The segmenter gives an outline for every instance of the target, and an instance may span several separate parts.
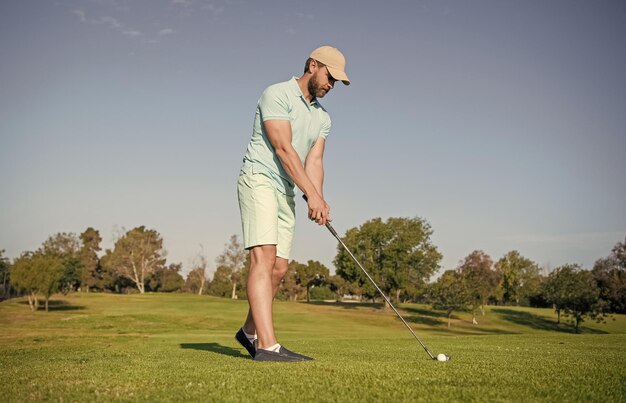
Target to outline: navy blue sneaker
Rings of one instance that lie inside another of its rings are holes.
[[[315,360],[311,357],[308,357],[308,356],[293,352],[281,345],[279,352],[281,354],[283,354],[297,358],[303,361],[311,361]]]
[[[282,347],[280,352],[275,352],[267,350],[261,349],[257,349],[254,359],[255,361],[276,362],[302,362],[303,360],[294,356],[289,355],[282,353]]]
[[[256,350],[255,346],[251,343],[244,333],[243,328],[240,328],[238,332],[236,333],[235,338],[248,352],[252,358],[255,358]]]

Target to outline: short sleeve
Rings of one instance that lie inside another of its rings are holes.
[[[290,108],[288,96],[284,88],[274,85],[269,87],[264,91],[259,100],[258,105],[261,115],[262,121],[271,120],[289,120],[290,118],[289,114]]]
[[[322,122],[320,134],[319,136],[324,138],[325,140],[330,133],[331,125],[331,123],[330,116],[326,113],[324,111],[324,116]]]

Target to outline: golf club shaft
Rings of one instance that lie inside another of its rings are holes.
[[[400,314],[394,306],[389,299],[379,287],[369,274],[348,248],[337,233],[328,221],[325,225],[326,227],[342,246],[371,282],[389,305],[394,311],[404,324],[411,333],[427,353],[431,359],[436,359],[426,346],[419,338],[413,330]],[[304,200],[308,202],[306,195],[303,195]]]
[[[368,278],[382,296],[408,329],[424,349],[431,359],[435,358],[425,345],[419,338],[393,305],[389,299],[383,292],[365,269],[360,263],[341,239],[330,223],[326,222],[326,227],[331,233],[340,243],[346,251],[354,261],[360,268]]]

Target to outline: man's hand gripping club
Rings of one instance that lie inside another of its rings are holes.
[[[311,197],[307,197],[307,195],[303,194],[303,199],[307,202],[308,206],[308,218],[320,225],[326,225],[326,223],[332,221],[329,213],[330,209],[329,205],[316,193]]]

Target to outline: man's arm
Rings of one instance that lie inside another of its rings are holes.
[[[319,183],[317,187],[305,170],[296,151],[292,145],[292,135],[290,122],[286,120],[268,120],[263,123],[267,136],[275,151],[282,165],[285,170],[307,197],[308,208],[309,212],[308,217],[321,225],[325,225],[328,220],[328,207],[321,193],[321,188],[323,177],[323,170],[320,178],[315,176],[315,181]],[[313,148],[318,147],[317,142]],[[323,143],[321,146],[323,156]],[[309,152],[310,156],[314,149]],[[308,163],[309,157],[306,158]]]
[[[305,161],[305,172],[312,182],[319,194],[324,198],[323,187],[324,173],[323,162],[323,158],[325,147],[325,138],[320,136],[310,151]]]

